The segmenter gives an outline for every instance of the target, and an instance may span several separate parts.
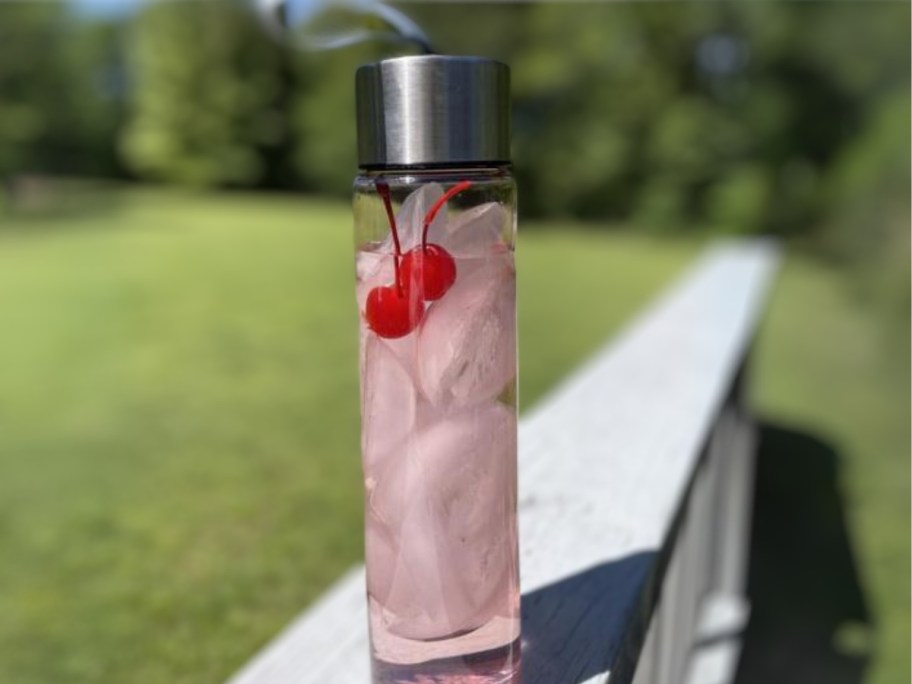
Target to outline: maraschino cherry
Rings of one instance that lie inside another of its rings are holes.
[[[424,247],[417,247],[405,254],[402,263],[402,278],[409,288],[416,287],[425,301],[434,301],[441,298],[449,289],[456,280],[456,264],[452,256],[442,247],[436,244],[429,244]]]
[[[411,295],[403,285],[399,261],[402,257],[400,241],[391,202],[389,187],[386,183],[378,182],[376,188],[384,203],[390,227],[395,251],[394,260],[395,285],[375,287],[368,294],[365,306],[365,318],[370,328],[378,335],[385,338],[398,338],[407,335],[419,324],[424,312],[424,305],[420,297]]]
[[[434,301],[442,297],[454,283],[456,278],[456,263],[451,254],[441,246],[427,241],[429,227],[447,201],[470,186],[470,181],[462,181],[451,188],[438,199],[429,210],[423,221],[421,246],[413,248],[404,256],[402,264],[403,281],[411,287],[418,283],[423,298],[427,301]]]
[[[370,328],[379,336],[385,338],[400,338],[410,333],[418,324],[423,316],[424,304],[420,298],[412,296],[397,285],[376,287],[369,292],[366,300],[365,317]]]
[[[424,217],[421,244],[403,256],[388,185],[381,182],[376,183],[377,190],[383,201],[390,226],[395,251],[394,258],[395,283],[391,286],[379,286],[369,292],[365,307],[365,318],[370,328],[378,335],[385,338],[397,338],[405,336],[417,327],[424,315],[424,302],[439,300],[450,288],[456,280],[456,263],[451,254],[440,245],[427,242],[429,226],[449,199],[471,186],[470,181],[463,181],[453,186],[435,202]]]

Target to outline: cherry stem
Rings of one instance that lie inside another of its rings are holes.
[[[426,252],[427,244],[427,238],[429,227],[442,207],[446,204],[448,200],[468,188],[473,184],[469,181],[465,180],[458,183],[445,192],[431,207],[424,218],[422,234],[422,250]]]
[[[395,284],[396,284],[397,294],[401,297],[403,293],[400,274],[400,260],[402,256],[400,242],[388,184],[384,182],[378,181],[375,185],[384,205],[388,219],[393,240],[395,253],[394,258]]]

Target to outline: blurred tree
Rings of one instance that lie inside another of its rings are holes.
[[[297,67],[306,84],[295,93],[291,125],[300,143],[294,147],[294,169],[305,186],[321,192],[345,196],[349,195],[352,180],[357,168],[355,133],[355,110],[354,73],[358,66],[383,57],[376,45],[361,45],[334,52],[321,52],[305,54],[298,59]]]
[[[910,123],[912,115],[908,93],[896,93],[890,97],[881,98],[867,116],[860,134],[843,147],[834,163],[824,188],[827,206],[831,207],[829,220],[816,231],[815,243],[834,259],[859,271],[864,295],[888,307],[888,319],[906,323],[902,335],[908,334],[908,322],[912,300],[909,289],[910,271],[910,150],[912,146]]]
[[[286,184],[289,180],[286,156],[290,134],[287,108],[292,76],[282,49],[261,30],[244,4],[228,0],[215,3],[150,3],[133,21],[129,53],[132,98],[129,123],[122,135],[122,151],[131,168],[143,176],[198,185],[235,185]]]
[[[16,59],[0,59],[0,90],[3,94],[0,104],[0,174],[8,183],[13,173],[20,172],[33,165],[44,153],[39,148],[44,136],[53,135],[56,128],[54,119],[62,109],[60,99],[66,84],[60,55],[56,48],[59,44],[57,37],[62,27],[62,12],[58,6],[43,3],[27,5],[8,5],[1,9],[0,40],[5,52]]]
[[[68,25],[69,40],[62,41],[61,50],[63,56],[62,65],[67,83],[73,91],[68,112],[70,123],[66,133],[69,140],[78,140],[79,155],[65,172],[105,177],[122,176],[126,170],[121,162],[117,147],[116,133],[124,124],[127,93],[127,75],[124,62],[122,27],[113,23],[84,21],[74,22],[71,18]]]
[[[856,256],[866,251],[847,246],[864,241],[861,216],[902,192],[893,172],[909,155],[887,144],[908,116],[896,103],[908,97],[910,8],[906,4],[770,3],[625,4],[409,4],[403,9],[426,28],[439,52],[488,55],[509,62],[513,68],[514,156],[525,215],[568,215],[629,222],[649,230],[709,229],[719,231],[805,235],[827,245],[830,254]],[[1,4],[0,40],[13,59],[0,62],[0,176],[25,171],[121,174],[120,158],[137,177],[192,184],[306,188],[346,196],[355,165],[353,72],[359,64],[408,49],[374,44],[321,53],[292,53],[270,39],[243,0],[148,4],[129,22],[130,40],[122,45],[117,27],[78,21],[54,3]],[[119,128],[119,158],[112,142]]]
[[[7,58],[0,60],[0,175],[7,190],[11,190],[15,175],[27,173],[78,173],[110,176],[121,172],[112,141],[112,131],[117,127],[119,103],[115,93],[105,93],[106,84],[101,79],[115,58],[116,34],[110,27],[77,24],[61,3],[3,3],[0,7],[0,43]]]

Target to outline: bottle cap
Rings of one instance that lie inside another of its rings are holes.
[[[510,160],[510,101],[509,68],[503,63],[484,58],[435,55],[397,57],[360,67],[356,73],[356,103],[359,165],[366,168],[422,166],[447,166],[506,163]]]

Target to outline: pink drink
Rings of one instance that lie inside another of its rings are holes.
[[[366,564],[374,683],[487,684],[518,681],[519,647],[519,600],[516,523],[516,356],[512,181],[490,174],[470,183],[399,183],[371,177],[356,185],[357,271],[361,342],[362,447],[365,488]],[[384,209],[382,200],[390,195],[403,202],[396,216]],[[431,256],[417,260],[432,245]]]

